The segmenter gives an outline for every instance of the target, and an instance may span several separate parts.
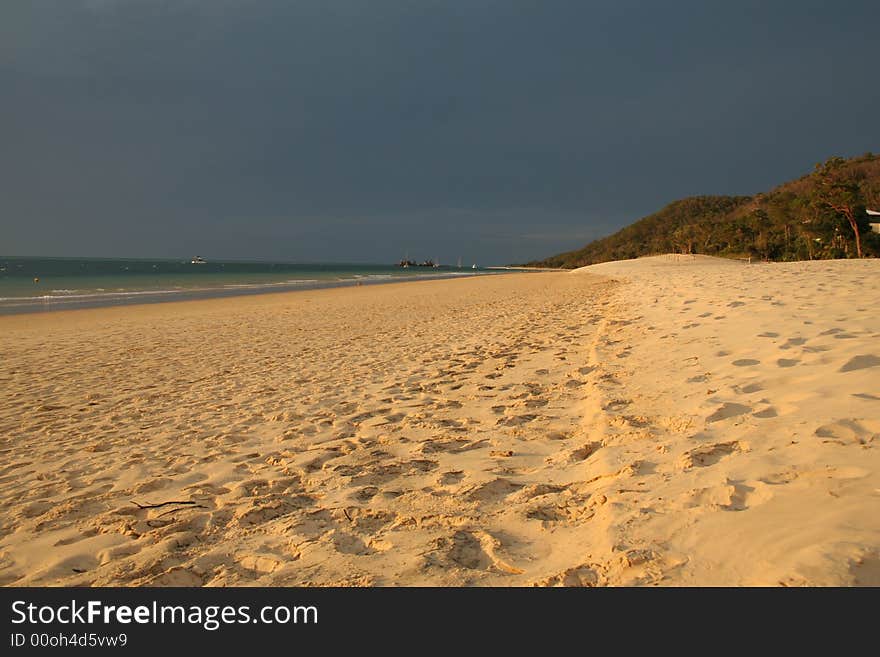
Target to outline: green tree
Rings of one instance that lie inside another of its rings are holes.
[[[824,163],[816,165],[816,185],[813,192],[812,201],[817,210],[832,213],[835,217],[844,219],[854,234],[857,257],[862,258],[861,234],[867,227],[864,199],[861,187],[861,179],[857,172],[846,166],[846,161],[839,157],[832,157]]]

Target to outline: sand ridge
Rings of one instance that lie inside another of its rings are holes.
[[[0,583],[45,585],[398,585],[877,584],[880,559],[877,352],[880,267],[873,261],[753,264],[698,258],[664,257],[596,266],[572,273],[507,274],[503,276],[0,318],[4,401],[0,409],[0,493],[5,505],[0,542]]]
[[[699,585],[880,585],[880,377],[880,319],[880,263],[873,261],[836,261],[752,264],[697,256],[662,256],[584,268],[575,273],[603,274],[625,283],[612,294],[612,329],[600,340],[596,358],[610,368],[612,385],[600,385],[609,396],[618,385],[626,398],[601,415],[605,447],[618,446],[621,462],[639,460],[642,473],[635,487],[618,498],[617,526],[621,543],[650,543],[655,554],[678,566],[663,573],[663,582]]]

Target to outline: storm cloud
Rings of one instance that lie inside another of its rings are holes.
[[[302,261],[390,262],[404,256],[496,264],[521,261],[580,246],[686,195],[755,193],[802,174],[829,155],[854,155],[880,147],[877,28],[880,15],[877,2],[578,2],[464,1],[6,0],[0,6],[0,180],[0,254],[37,255],[250,258]]]

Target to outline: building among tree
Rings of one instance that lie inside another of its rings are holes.
[[[880,211],[866,210],[867,214],[871,217],[877,218],[873,221],[870,221],[869,225],[870,225],[872,231],[876,233],[880,233]]]

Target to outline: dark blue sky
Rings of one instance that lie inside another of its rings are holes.
[[[685,1],[297,0],[2,0],[0,12],[0,253],[7,255],[62,255],[284,259],[296,261],[392,261],[408,255],[489,264],[523,261],[580,246],[688,194],[751,194],[805,173],[820,159],[880,150],[880,2]]]

